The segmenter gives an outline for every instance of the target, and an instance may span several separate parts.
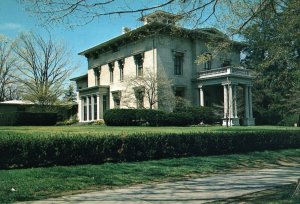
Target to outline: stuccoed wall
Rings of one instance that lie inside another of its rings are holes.
[[[144,72],[148,69],[153,70],[160,74],[162,73],[170,79],[172,80],[172,86],[185,87],[185,98],[190,101],[195,105],[199,105],[199,97],[198,84],[196,80],[199,72],[204,70],[204,63],[196,64],[195,61],[199,55],[209,51],[204,39],[194,39],[174,37],[165,35],[157,35],[154,37],[150,37],[133,42],[123,46],[118,47],[119,51],[115,52],[109,51],[110,52],[100,54],[97,58],[91,57],[88,60],[88,87],[92,87],[95,86],[95,78],[93,68],[101,67],[100,85],[110,85],[110,108],[114,108],[114,102],[111,92],[120,90],[128,92],[128,86],[126,83],[129,77],[136,76],[136,67],[133,55],[144,52]],[[213,57],[212,64],[212,69],[220,68],[224,58],[230,59],[233,66],[239,66],[239,51],[237,50],[230,52],[226,51],[226,57],[223,52]],[[181,52],[184,54],[183,70],[183,75],[178,76],[174,75],[174,52]],[[125,59],[124,68],[124,80],[120,82],[120,72],[117,60],[120,59]],[[108,63],[114,62],[114,82],[110,84],[110,75]],[[136,102],[134,98],[130,104],[121,102],[121,107],[136,107]],[[144,98],[145,107],[150,107],[146,98]]]
[[[111,92],[115,91],[129,89],[125,81],[130,77],[136,76],[136,67],[133,55],[144,52],[144,62],[143,66],[144,68],[144,72],[148,69],[152,70],[156,70],[156,49],[152,49],[153,47],[153,38],[147,38],[119,47],[119,51],[115,52],[110,51],[102,54],[95,60],[92,56],[88,61],[88,68],[89,66],[88,75],[88,86],[91,87],[95,86],[95,79],[94,72],[93,68],[101,66],[100,85],[110,85],[110,108],[114,108],[114,103],[113,98]],[[120,71],[119,66],[117,60],[125,58],[124,69],[124,80],[120,82]],[[114,62],[114,69],[113,76],[114,80],[112,84],[110,81],[110,75],[108,63]],[[132,107],[136,107],[136,101],[134,100],[129,106]],[[150,107],[145,97],[145,107]],[[121,107],[128,106],[128,104],[124,104],[121,99]],[[133,89],[132,92],[133,95]]]
[[[157,60],[158,72],[163,72],[172,82],[172,86],[178,86],[185,87],[185,99],[192,101],[192,94],[194,94],[192,91],[192,82],[191,82],[194,64],[193,63],[194,60],[192,56],[192,45],[191,40],[187,39],[182,39],[174,37],[164,36],[160,36],[157,41]],[[181,52],[184,54],[183,65],[183,75],[174,75],[174,52]]]
[[[180,86],[185,87],[185,98],[190,101],[195,105],[199,105],[199,97],[198,84],[196,80],[198,76],[198,72],[204,70],[204,63],[198,64],[195,61],[198,56],[209,51],[204,40],[198,39],[194,39],[182,38],[167,36],[160,35],[157,39],[157,60],[158,72],[163,72],[171,79],[174,86]],[[232,66],[239,66],[239,50],[235,50],[230,52],[226,51],[226,56],[224,56],[224,53],[220,53],[212,58],[212,69],[216,69],[221,67],[222,61],[225,57],[231,60]],[[179,76],[174,75],[174,51],[184,53],[183,71],[183,75]]]

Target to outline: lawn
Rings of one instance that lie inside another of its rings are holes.
[[[200,157],[191,157],[172,159],[166,159],[154,161],[119,163],[107,163],[100,165],[81,165],[64,167],[60,166],[44,168],[17,169],[11,170],[0,170],[0,203],[7,203],[17,201],[32,200],[41,199],[69,194],[117,187],[142,183],[170,181],[177,180],[189,177],[199,177],[211,174],[228,172],[234,170],[239,170],[251,168],[260,168],[289,162],[300,163],[300,149],[287,150],[258,152],[247,153],[249,154]],[[16,191],[10,191],[13,187]]]
[[[63,132],[64,133],[71,133],[84,134],[89,133],[102,135],[105,134],[120,134],[120,133],[124,135],[134,133],[146,133],[150,132],[154,133],[161,132],[173,133],[192,132],[205,132],[236,131],[278,131],[291,130],[300,131],[300,127],[294,127],[272,126],[251,126],[245,127],[241,126],[237,127],[230,127],[228,128],[220,126],[205,126],[183,127],[137,127],[133,126],[127,127],[120,127],[89,125],[83,125],[81,126],[0,126],[0,136],[2,132],[19,133],[27,133],[25,134],[31,133],[48,134],[59,133]]]

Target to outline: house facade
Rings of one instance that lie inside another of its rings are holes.
[[[221,32],[213,28],[205,29],[188,29],[177,26],[176,22],[180,17],[176,15],[161,11],[156,11],[138,20],[144,21],[144,25],[133,30],[128,30],[119,36],[79,53],[88,59],[88,69],[87,74],[71,79],[77,83],[78,117],[80,122],[94,121],[103,118],[103,114],[106,110],[114,108],[128,108],[128,103],[125,104],[125,92],[131,91],[135,99],[131,101],[130,107],[135,108],[141,107],[148,108],[150,104],[146,99],[144,87],[128,87],[128,80],[137,77],[142,77],[147,73],[154,73],[157,77],[163,75],[170,80],[173,93],[189,101],[195,106],[213,106],[217,104],[222,106],[223,125],[255,125],[252,113],[252,97],[251,93],[252,77],[249,70],[240,67],[240,51],[243,46],[239,43],[231,41]],[[209,47],[211,42],[218,43],[224,43],[224,39],[231,43],[230,48],[225,52],[213,53]],[[195,63],[199,56],[206,56],[202,63]],[[155,103],[154,108],[161,109],[160,103]]]

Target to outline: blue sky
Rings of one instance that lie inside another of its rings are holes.
[[[133,28],[143,25],[139,21],[135,20],[140,16],[137,14],[133,14],[131,15],[114,16],[103,18],[99,21],[96,20],[89,24],[84,26],[75,27],[74,29],[70,29],[63,25],[59,25],[52,28],[48,28],[53,38],[58,41],[64,41],[70,50],[72,59],[75,63],[79,63],[79,70],[73,73],[72,77],[86,73],[87,67],[87,63],[85,57],[77,55],[79,52],[117,36],[121,34],[121,28],[125,26]],[[0,33],[12,38],[17,36],[21,32],[28,32],[30,31],[37,32],[43,35],[48,32],[42,27],[37,24],[41,23],[33,16],[29,13],[25,11],[24,5],[17,3],[17,0],[0,0]]]
[[[73,73],[72,77],[85,74],[87,70],[87,62],[85,57],[77,55],[79,52],[106,41],[121,34],[122,27],[126,26],[133,29],[142,25],[142,22],[136,20],[141,17],[139,13],[135,13],[133,14],[126,14],[119,16],[117,15],[113,16],[101,17],[101,19],[97,19],[86,25],[82,26],[78,26],[72,29],[63,24],[56,25],[51,27],[47,26],[47,28],[51,34],[52,38],[59,42],[62,41],[67,45],[71,52],[71,59],[74,63],[79,65],[79,70]],[[0,0],[0,33],[13,38],[17,36],[21,32],[27,32],[31,31],[36,33],[48,35],[48,31],[38,24],[42,23],[34,16],[30,13],[25,11],[25,6],[17,2],[17,0]],[[130,0],[132,6],[144,6],[145,1]],[[202,27],[209,27],[214,26],[215,21],[212,17],[212,20],[203,24]],[[150,1],[154,4],[161,1],[160,0],[154,0]],[[116,8],[121,5],[115,4]],[[176,13],[176,9],[172,11]]]

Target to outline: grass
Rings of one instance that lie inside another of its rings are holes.
[[[253,126],[245,127],[241,126],[237,127],[230,127],[228,128],[220,126],[208,126],[186,127],[126,127],[118,127],[90,125],[83,125],[81,126],[0,126],[0,137],[3,132],[16,133],[24,133],[29,134],[27,133],[36,134],[34,133],[44,134],[61,133],[59,132],[68,133],[84,134],[89,133],[102,135],[105,134],[121,134],[142,133],[153,132],[151,133],[160,132],[174,133],[191,132],[208,132],[231,131],[275,131],[294,130],[300,132],[300,128],[294,127],[272,126]]]
[[[181,179],[189,177],[198,177],[216,173],[222,173],[240,169],[255,168],[259,168],[286,163],[295,162],[300,163],[300,149],[289,150],[254,152],[248,154],[219,156],[199,157],[192,157],[172,159],[167,159],[155,161],[134,162],[130,163],[107,163],[100,165],[83,165],[63,167],[62,166],[43,168],[0,170],[0,203],[7,203],[17,201],[44,199],[50,197],[54,197],[74,193],[85,192],[89,191],[143,183],[169,181]],[[10,191],[13,187],[17,191]]]

